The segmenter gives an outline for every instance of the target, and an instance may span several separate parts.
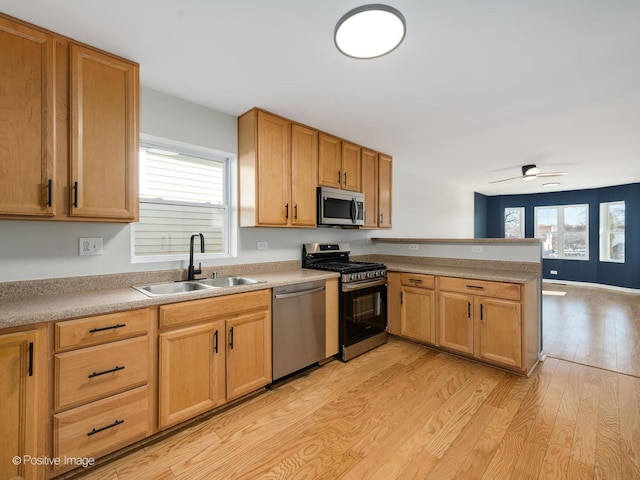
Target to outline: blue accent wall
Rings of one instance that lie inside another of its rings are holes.
[[[510,207],[525,207],[525,237],[534,238],[534,207],[579,204],[589,204],[589,261],[549,259],[543,259],[543,278],[603,284],[640,289],[640,183],[629,184],[595,189],[520,195],[480,196],[485,198],[476,197],[476,201],[480,203],[480,207],[476,206],[476,222],[475,233],[483,231],[476,225],[483,220],[482,214],[486,220],[485,237],[492,238],[504,238],[504,209]],[[625,263],[599,262],[599,203],[625,201],[626,214]],[[550,275],[550,270],[557,270],[558,275]]]
[[[487,219],[488,197],[482,194],[476,192],[474,195],[474,238],[487,238]]]

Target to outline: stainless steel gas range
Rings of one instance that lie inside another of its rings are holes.
[[[387,289],[386,266],[380,263],[350,261],[350,247],[348,243],[312,243],[303,245],[302,260],[302,267],[336,272],[340,273],[339,320],[339,337],[340,345],[339,358],[345,362],[361,354],[387,342]]]

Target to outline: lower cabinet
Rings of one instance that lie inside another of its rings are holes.
[[[263,387],[271,381],[271,300],[270,289],[252,292],[160,306],[159,363],[159,428],[164,429]]]
[[[151,414],[154,403],[152,371],[155,367],[153,341],[155,309],[142,308],[133,310],[54,323],[53,388],[53,410],[52,422],[53,444],[52,453],[54,458],[65,460],[53,467],[54,476],[82,465],[83,459],[95,459],[151,435],[154,429]]]
[[[44,469],[29,462],[21,461],[16,463],[12,460],[17,457],[23,460],[26,456],[37,458],[44,456],[43,444],[45,419],[41,415],[47,410],[46,393],[42,386],[42,379],[47,377],[41,355],[46,351],[44,336],[41,331],[32,330],[0,335],[0,435],[2,439],[2,448],[0,448],[0,479],[20,478],[31,479],[44,478]]]
[[[529,373],[537,361],[540,335],[539,324],[539,282],[533,281],[522,284],[481,280],[391,272],[388,275],[388,328],[390,333],[457,353],[523,373]]]

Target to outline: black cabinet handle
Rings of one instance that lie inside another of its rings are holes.
[[[383,218],[383,213],[380,213],[380,224],[383,224],[384,223]]]
[[[29,342],[29,359],[28,376],[33,376],[33,351],[34,347],[33,342]]]
[[[52,207],[52,179],[50,179],[49,178],[47,187],[48,189],[47,205],[50,207]]]
[[[233,349],[233,327],[231,327],[229,331],[229,343],[230,349]]]
[[[339,185],[341,181],[341,172],[339,169],[337,173],[338,178],[337,180]]]
[[[108,370],[100,372],[95,372],[89,375],[88,376],[89,379],[99,376],[119,371],[125,369],[125,366],[116,366],[115,368]]]
[[[471,304],[472,303],[468,302],[468,318],[471,318]]]
[[[216,330],[214,334],[214,352],[217,353],[218,353],[218,330]]]
[[[78,183],[79,182],[75,181],[73,186],[74,194],[73,207],[76,208],[78,207]]]
[[[344,185],[348,184],[347,183],[347,173],[345,170],[344,175]]]
[[[115,420],[115,422],[106,426],[99,428],[98,429],[94,428],[89,432],[88,431],[87,436],[91,436],[95,434],[114,427],[124,423],[124,419],[122,420]]]
[[[422,283],[423,280],[421,279],[413,278],[409,278],[409,282],[414,283]]]
[[[403,292],[401,292],[401,296],[400,303],[403,304]]]
[[[90,330],[89,329],[89,333],[93,333],[103,331],[120,328],[125,327],[126,327],[126,324],[118,324],[110,326],[98,328],[94,328]]]
[[[294,220],[297,220],[298,218],[298,208],[297,204],[298,203],[294,204]]]
[[[286,209],[285,218],[288,219],[289,217],[289,203],[286,203],[285,208]]]
[[[484,290],[484,288],[483,286],[469,285],[464,286],[467,288],[478,290]]]
[[[480,320],[484,320],[483,308],[483,304],[481,304],[480,307]]]

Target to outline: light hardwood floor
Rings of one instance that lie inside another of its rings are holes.
[[[538,366],[530,378],[520,377],[394,338],[386,344],[345,364],[336,360],[162,440],[87,473],[85,479],[410,479],[559,479],[586,478],[637,480],[640,476],[640,379],[550,357]]]
[[[564,296],[543,295],[543,312],[544,350],[548,355],[567,360],[640,377],[640,294],[600,288],[569,285],[559,285],[544,282],[543,291],[566,292]]]

